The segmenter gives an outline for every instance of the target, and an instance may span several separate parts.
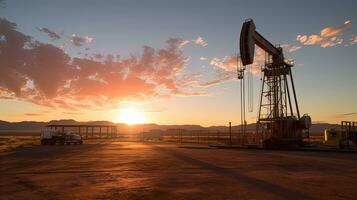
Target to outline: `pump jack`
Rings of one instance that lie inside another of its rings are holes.
[[[295,147],[302,144],[303,140],[303,132],[307,132],[311,125],[311,118],[306,114],[301,117],[300,114],[298,104],[292,73],[293,62],[284,59],[283,50],[280,46],[275,46],[257,32],[253,20],[249,19],[243,23],[240,38],[240,48],[241,60],[244,67],[253,63],[254,60],[255,44],[266,52],[266,61],[262,69],[262,73],[263,73],[257,124],[257,132],[262,138],[262,146],[268,148],[288,148]],[[290,97],[289,82],[288,77],[290,77],[290,82],[293,98]],[[295,105],[291,104],[294,99]],[[296,116],[294,115],[294,109]]]

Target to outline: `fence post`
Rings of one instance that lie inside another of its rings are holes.
[[[232,146],[232,142],[231,137],[232,136],[231,133],[231,122],[229,122],[229,140],[230,146]]]

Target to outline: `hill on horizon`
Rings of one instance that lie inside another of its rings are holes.
[[[153,123],[141,124],[131,125],[120,123],[115,123],[108,121],[91,121],[81,122],[71,119],[63,119],[59,120],[52,120],[47,122],[31,121],[12,122],[4,121],[0,120],[0,131],[32,131],[36,132],[39,131],[46,126],[51,124],[52,125],[104,125],[117,126],[119,132],[126,133],[136,133],[143,132],[156,129],[165,131],[171,129],[199,130],[204,131],[218,131],[227,132],[230,128],[227,126],[210,126],[206,127],[199,125],[160,125]],[[319,123],[314,123],[310,129],[310,134],[322,134],[325,129],[335,128],[339,128],[339,124]],[[247,125],[247,130],[256,130],[256,123],[252,123]],[[236,131],[240,130],[240,125],[232,126],[232,130]]]

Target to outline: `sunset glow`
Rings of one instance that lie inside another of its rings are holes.
[[[357,72],[356,64],[357,46],[355,2],[326,4],[323,11],[316,20],[316,10],[321,10],[321,3],[309,3],[309,9],[302,3],[294,3],[294,16],[289,19],[281,16],[292,14],[282,2],[256,8],[258,3],[249,1],[201,1],[185,3],[178,1],[159,1],[140,3],[133,1],[116,1],[93,4],[80,1],[18,1],[0,0],[0,120],[13,122],[20,121],[47,121],[59,119],[73,119],[79,121],[108,121],[132,124],[141,123],[153,123],[162,125],[183,124],[197,124],[205,126],[216,126],[241,123],[241,99],[239,91],[240,83],[237,78],[237,54],[239,54],[239,38],[242,23],[248,18],[252,18],[257,24],[257,31],[265,34],[266,39],[283,48],[285,58],[294,60],[294,81],[300,112],[310,114],[314,122],[339,123],[344,120],[354,120],[357,115],[356,93],[352,92],[357,84],[356,76]],[[253,110],[245,114],[247,123],[256,123],[262,80],[261,68],[266,58],[266,52],[258,46],[255,50],[254,63],[246,69],[252,73],[251,98]],[[287,12],[277,15],[266,11],[271,9]],[[63,10],[69,13],[63,16]],[[74,8],[82,8],[80,12]],[[301,16],[299,10],[304,10]]]
[[[137,124],[142,124],[146,122],[145,118],[143,113],[139,111],[134,109],[128,108],[129,109],[124,109],[120,111],[120,113],[117,118],[116,121],[118,123],[125,123],[130,125]]]

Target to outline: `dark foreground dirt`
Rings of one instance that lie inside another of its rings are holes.
[[[328,153],[324,152],[298,152],[276,151],[182,148],[175,145],[163,144],[105,141],[87,142],[83,145],[59,146],[37,146],[18,150],[0,156],[0,199],[99,199],[218,199],[357,199],[357,154]]]

